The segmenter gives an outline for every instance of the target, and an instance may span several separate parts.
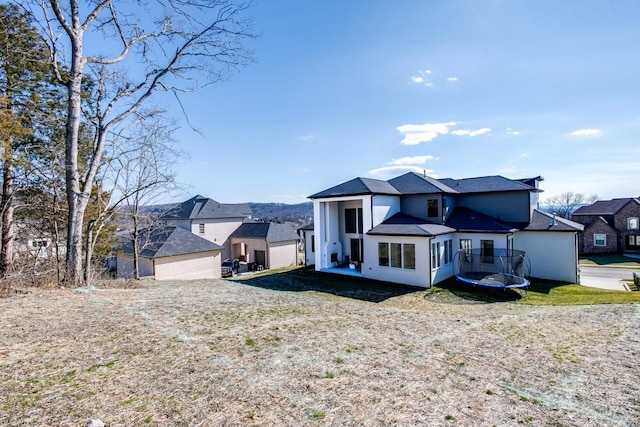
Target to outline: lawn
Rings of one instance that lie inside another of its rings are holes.
[[[550,299],[576,290],[557,285],[529,291],[527,298],[472,298],[467,290],[440,287],[424,291],[362,280],[324,275],[304,270],[295,270],[276,274],[239,277],[233,281],[143,282],[136,288],[35,290],[29,294],[0,300],[0,426],[40,425],[79,426],[96,417],[111,426],[181,426],[208,425],[288,426],[539,425],[587,426],[632,425],[640,418],[640,367],[638,363],[640,304],[556,305],[529,305],[535,291]]]
[[[580,265],[591,266],[603,266],[612,267],[633,268],[640,269],[640,259],[638,258],[627,257],[622,255],[612,254],[607,254],[605,255],[586,255],[581,257],[579,261]]]

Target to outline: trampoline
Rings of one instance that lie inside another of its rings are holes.
[[[456,277],[459,281],[476,286],[501,289],[520,288],[526,288],[531,283],[525,277],[530,273],[530,265],[529,260],[524,251],[509,249],[495,249],[489,253],[478,249],[461,249],[456,253],[457,263],[454,258],[454,268],[457,268]]]

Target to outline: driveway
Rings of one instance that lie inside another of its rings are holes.
[[[622,280],[631,280],[633,276],[633,272],[638,270],[627,268],[595,267],[580,266],[580,281],[583,286],[614,290],[628,290],[623,284]]]

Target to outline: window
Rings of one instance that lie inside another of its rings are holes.
[[[345,233],[363,233],[363,217],[362,219],[363,212],[362,208],[346,208],[345,211]]]
[[[315,252],[315,237],[313,234],[311,237],[311,252]]]
[[[627,239],[627,249],[630,250],[636,250],[640,249],[640,235],[635,236],[633,235],[629,235]]]
[[[470,239],[460,239],[460,248],[463,252],[464,256],[464,261],[469,262],[471,262],[472,258],[471,254],[472,248],[472,240]]]
[[[481,262],[483,263],[494,264],[494,244],[493,240],[481,240]]]
[[[432,269],[435,269],[440,267],[440,242],[435,242],[431,244],[431,265]]]
[[[402,267],[402,245],[398,243],[391,243],[390,246],[391,251],[390,252],[390,263],[391,267],[400,268]]]
[[[379,261],[379,265],[382,266],[389,266],[389,244],[387,243],[378,243]]]
[[[205,224],[199,224],[199,234],[205,234]]]
[[[604,234],[594,234],[594,246],[606,246],[606,235]]]
[[[627,225],[628,229],[633,230],[638,229],[639,227],[639,219],[636,217],[631,217],[627,219]]]
[[[436,199],[429,199],[428,202],[427,216],[430,218],[436,218],[439,216],[439,212],[438,200]]]
[[[404,262],[403,265],[405,269],[415,269],[415,244],[403,244],[403,258]]]
[[[451,263],[453,260],[453,244],[452,246],[453,241],[451,240],[446,240],[444,243],[444,263],[445,265]]]
[[[34,240],[31,242],[31,246],[34,248],[47,248],[48,246],[48,241],[46,240]]]
[[[384,242],[378,242],[378,250],[379,266],[410,269],[415,270],[415,244],[388,243]]]

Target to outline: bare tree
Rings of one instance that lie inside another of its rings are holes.
[[[41,27],[47,33],[56,73],[68,90],[67,107],[65,165],[67,202],[69,210],[67,230],[67,280],[75,286],[82,283],[82,251],[83,217],[111,135],[135,116],[154,93],[160,91],[169,92],[177,96],[181,91],[192,90],[221,81],[231,71],[251,62],[251,53],[242,45],[248,38],[252,38],[251,23],[244,15],[250,3],[237,3],[232,0],[178,0],[139,2],[108,0],[89,1],[71,0],[63,5],[61,0],[32,0],[31,7],[36,4],[41,8]],[[83,115],[93,124],[92,150],[85,165],[79,162],[80,123]],[[89,90],[83,87],[87,74],[92,76],[93,85]],[[86,97],[90,97],[92,102],[86,103]]]
[[[586,204],[590,204],[598,200],[599,198],[597,194],[593,194],[589,196],[586,196],[582,193],[574,193],[569,191],[550,198],[546,202],[550,209],[557,215],[564,218],[570,219],[573,212],[582,205]]]
[[[174,128],[170,121],[158,117],[154,119],[143,119],[133,132],[128,133],[124,143],[118,144],[119,152],[113,156],[109,169],[113,172],[114,193],[120,196],[111,206],[114,212],[123,219],[132,247],[134,270],[134,278],[139,279],[139,254],[145,247],[145,240],[156,227],[163,227],[157,221],[159,215],[163,213],[150,210],[149,207],[182,187],[176,180],[172,167],[183,154],[174,148],[172,136]]]

